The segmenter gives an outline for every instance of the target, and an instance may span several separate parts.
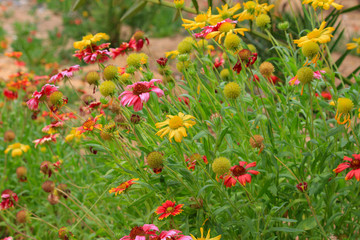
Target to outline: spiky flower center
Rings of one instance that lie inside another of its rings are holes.
[[[223,22],[219,28],[219,31],[224,33],[229,32],[234,29],[234,24],[228,22],[224,22],[224,24]]]
[[[243,167],[239,165],[237,165],[232,171],[233,175],[237,177],[245,174],[246,173],[246,169]]]
[[[138,84],[137,83],[133,89],[133,94],[138,95],[143,94],[141,93],[145,93],[149,91],[148,87],[146,85],[139,83]]]
[[[194,153],[196,154],[191,155],[190,160],[192,161],[196,160],[197,161],[201,159],[201,155],[198,153]]]
[[[175,116],[171,118],[169,122],[169,127],[173,129],[175,129],[179,128],[183,126],[183,122],[182,118],[178,116]]]
[[[83,128],[86,129],[92,129],[95,125],[95,121],[91,119],[88,120],[83,123]]]
[[[172,207],[168,207],[166,210],[167,214],[168,213],[172,212],[174,208]]]
[[[350,162],[350,167],[354,169],[359,169],[360,167],[360,160],[358,159],[353,159],[351,163]]]
[[[338,112],[345,114],[351,111],[354,106],[353,102],[351,102],[353,101],[347,98],[339,98],[338,100],[338,104],[337,108]]]
[[[130,237],[131,239],[135,239],[138,236],[146,236],[146,234],[144,230],[143,231],[143,227],[137,226],[133,228],[130,233]]]

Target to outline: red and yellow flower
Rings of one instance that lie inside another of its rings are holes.
[[[256,167],[256,162],[253,162],[248,164],[244,161],[240,161],[238,165],[231,167],[230,172],[229,174],[221,177],[219,178],[224,179],[224,185],[227,187],[231,187],[235,186],[237,182],[238,182],[245,187],[246,183],[251,183],[252,175],[258,175],[259,173],[258,171],[252,170],[248,170],[249,168]]]
[[[76,129],[76,135],[80,135],[85,132],[92,131],[95,129],[99,129],[100,130],[102,129],[102,125],[100,124],[96,124],[96,123],[98,120],[102,115],[102,113],[94,118],[90,118],[83,123],[82,126]]]
[[[337,174],[343,171],[348,168],[351,168],[350,172],[348,172],[345,178],[345,180],[349,180],[353,178],[355,175],[355,179],[356,177],[357,181],[360,181],[360,154],[352,154],[353,158],[345,156],[343,160],[348,162],[346,162],[339,164],[337,168],[333,170],[336,174]]]
[[[184,204],[178,204],[177,206],[175,201],[173,202],[169,200],[167,200],[167,201],[160,206],[159,206],[155,212],[156,214],[160,215],[158,219],[161,220],[168,217],[169,215],[175,216],[179,214],[183,211],[182,208]]]
[[[114,193],[115,191],[115,196],[122,193],[130,187],[132,185],[137,183],[134,183],[134,181],[138,181],[139,180],[138,178],[134,178],[134,179],[129,180],[120,184],[119,186],[115,188],[111,188],[109,191],[109,193]]]

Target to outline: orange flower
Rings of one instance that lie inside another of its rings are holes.
[[[175,206],[175,201],[173,202],[169,200],[167,200],[167,201],[160,206],[159,206],[155,212],[156,213],[161,216],[157,219],[161,220],[168,217],[169,215],[175,216],[179,214],[183,211],[182,208],[184,204],[180,204]]]
[[[22,52],[11,52],[9,53],[5,53],[5,56],[14,58],[18,59],[22,56]]]
[[[115,197],[117,194],[121,194],[123,192],[132,185],[137,183],[132,182],[135,181],[140,180],[137,178],[136,178],[129,180],[120,184],[119,186],[115,188],[111,188],[109,191],[109,193],[114,193],[115,191]]]
[[[76,129],[76,135],[80,135],[85,132],[90,131],[94,131],[92,130],[97,129],[101,130],[102,126],[101,124],[96,124],[97,120],[103,115],[101,114],[92,119],[90,118],[83,123],[82,126]]]

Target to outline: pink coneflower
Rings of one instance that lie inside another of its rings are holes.
[[[47,142],[56,142],[56,139],[59,135],[59,133],[55,133],[57,134],[52,134],[44,136],[42,138],[34,140],[33,143],[35,143],[35,149],[39,144],[41,145]]]
[[[151,238],[152,240],[155,236],[156,238],[156,231],[159,231],[158,227],[153,224],[144,224],[142,227],[140,226],[133,227],[129,235],[123,237],[119,240],[145,240],[150,238],[148,237],[153,237]]]
[[[246,182],[251,183],[251,178],[253,177],[249,174],[258,175],[259,173],[260,172],[253,170],[248,170],[248,168],[251,168],[256,166],[256,162],[253,162],[248,164],[244,161],[240,161],[238,165],[233,166],[230,170],[230,174],[219,178],[224,179],[224,185],[226,185],[226,187],[231,187],[235,186],[237,182],[238,182],[244,186],[246,185]]]
[[[360,154],[352,154],[353,158],[352,158],[345,156],[344,157],[344,161],[349,161],[339,164],[337,168],[333,170],[336,174],[337,174],[343,171],[348,168],[350,168],[353,170],[350,170],[347,174],[345,178],[345,180],[349,180],[353,178],[355,175],[355,179],[356,177],[357,181],[360,181]]]
[[[2,192],[1,197],[0,210],[4,210],[14,206],[14,201],[17,202],[18,202],[18,198],[17,194],[13,192],[13,191],[9,189],[6,189]]]
[[[178,230],[174,229],[167,231],[163,231],[156,237],[152,239],[155,240],[168,240],[172,239],[177,240],[191,240],[193,239],[189,236],[185,236],[181,234],[182,232]]]
[[[73,73],[80,70],[80,65],[73,65],[75,66],[71,66],[69,69],[65,69],[61,71],[61,72],[57,74],[52,76],[48,81],[48,83],[54,83],[61,80],[66,77],[69,78],[73,76]]]
[[[33,99],[28,100],[27,103],[28,107],[32,110],[37,110],[38,108],[39,102],[45,98],[43,97],[47,97],[53,93],[53,92],[58,91],[58,88],[60,87],[50,84],[45,84],[42,88],[40,92],[36,91],[33,93],[32,98]]]
[[[143,103],[148,101],[150,97],[150,92],[155,92],[159,98],[160,97],[164,95],[164,94],[163,90],[162,90],[153,84],[156,82],[163,82],[159,79],[153,79],[149,82],[138,82],[131,85],[128,85],[127,88],[132,88],[132,91],[125,91],[119,95],[119,101],[121,97],[121,104],[124,106],[134,106],[134,111],[138,111],[142,110],[143,106]]]

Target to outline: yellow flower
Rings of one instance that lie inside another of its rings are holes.
[[[65,137],[65,142],[70,142],[75,139],[77,143],[81,138],[85,138],[84,137],[83,135],[77,135],[76,132],[76,128],[73,128],[69,134]]]
[[[301,47],[306,43],[310,42],[311,41],[317,43],[326,43],[331,41],[331,39],[333,36],[331,33],[336,29],[332,27],[325,28],[326,23],[324,20],[321,24],[319,29],[315,28],[312,32],[309,33],[305,36],[297,40],[294,40],[294,44],[295,43],[300,47]]]
[[[229,34],[236,34],[238,33],[243,36],[245,31],[250,31],[246,28],[235,28],[235,23],[227,21],[224,21],[215,26],[218,26],[218,31],[214,31],[207,34],[205,38],[208,39],[215,38],[215,40],[219,42],[220,45],[221,43],[222,38],[227,36]]]
[[[221,235],[218,236],[213,238],[210,238],[210,228],[207,234],[206,238],[204,238],[203,233],[203,228],[200,228],[201,236],[202,237],[198,238],[195,237],[191,234],[190,234],[192,238],[192,240],[219,240],[221,239]]]
[[[93,43],[97,42],[103,39],[108,40],[109,38],[109,36],[107,34],[103,33],[98,33],[93,36],[94,35],[90,34],[88,35],[83,37],[81,41],[74,42],[73,46],[75,47],[73,48],[79,49],[81,50],[85,48]]]
[[[166,58],[171,57],[173,59],[180,53],[176,50],[173,51],[167,52],[166,51],[165,56]]]
[[[237,3],[236,5],[231,8],[228,7],[228,4],[226,4],[221,7],[223,9],[221,9],[217,7],[218,14],[216,15],[211,16],[209,20],[210,24],[214,25],[219,22],[229,18],[232,18],[236,11],[237,12],[240,8],[241,10],[241,6],[240,3]],[[210,10],[211,12],[211,9]]]
[[[207,12],[208,13],[204,13],[197,15],[198,16],[194,17],[194,21],[186,19],[182,19],[182,21],[185,23],[181,25],[186,29],[193,30],[194,30],[198,28],[202,28],[205,27],[205,26],[208,21],[208,20],[211,16],[211,8],[209,8]]]
[[[258,0],[254,1],[249,1],[245,3],[243,3],[244,5],[244,11],[239,14],[235,15],[234,14],[234,18],[238,18],[238,21],[250,20],[254,20],[258,15],[262,14],[266,14],[274,7],[273,3],[272,5],[268,5],[267,3],[261,4],[258,3]]]
[[[160,122],[155,124],[156,128],[163,128],[157,132],[156,135],[160,136],[162,138],[167,134],[169,133],[169,137],[170,143],[172,138],[174,138],[176,142],[181,142],[182,138],[187,136],[186,130],[185,127],[187,128],[191,127],[196,124],[196,122],[190,119],[194,119],[196,118],[190,115],[186,115],[181,112],[179,112],[177,116],[168,115],[165,117],[169,118],[163,122]]]
[[[343,7],[344,6],[336,3],[334,3],[334,0],[305,0],[301,3],[304,4],[311,4],[316,11],[317,7],[321,8],[325,10],[327,10],[332,6],[338,10],[342,9]]]
[[[174,0],[175,7],[179,9],[183,7],[184,5],[184,0]]]
[[[18,156],[22,156],[22,154],[27,152],[30,148],[30,146],[28,145],[24,145],[19,143],[15,143],[13,144],[8,146],[5,151],[4,153],[6,154],[12,151],[11,156],[14,157]]]
[[[359,38],[355,38],[351,39],[354,41],[352,42],[347,44],[347,50],[351,50],[357,48],[356,52],[359,54],[360,54],[360,36]]]

